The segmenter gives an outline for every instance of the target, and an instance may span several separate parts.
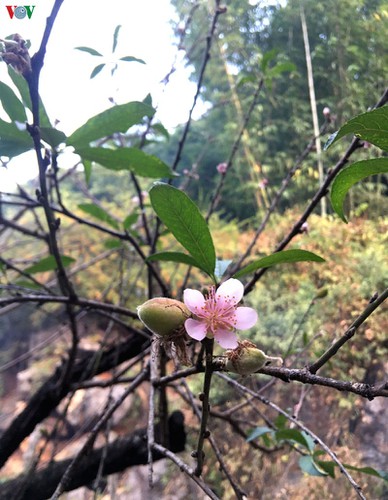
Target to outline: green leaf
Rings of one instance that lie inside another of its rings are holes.
[[[115,238],[111,238],[104,241],[104,247],[108,249],[114,249],[122,247],[122,241],[119,239]]]
[[[311,252],[305,250],[295,249],[291,249],[278,252],[260,259],[246,266],[233,275],[237,278],[257,270],[257,269],[269,267],[279,264],[299,262],[305,261],[324,262],[323,258]]]
[[[320,469],[318,465],[314,462],[313,458],[309,455],[305,456],[303,456],[299,458],[299,465],[302,470],[303,471],[309,475],[314,476],[323,477],[328,475],[328,473],[322,469]]]
[[[304,435],[299,431],[295,429],[282,429],[275,432],[275,436],[278,441],[285,440],[289,441],[293,441],[297,443],[310,450],[310,444],[306,439]]]
[[[78,204],[78,208],[84,212],[118,230],[119,228],[119,223],[107,213],[104,209],[99,206],[92,203],[86,203],[84,204]]]
[[[18,280],[14,282],[14,286],[15,285],[25,288],[35,290],[40,290],[42,287],[35,283],[36,282],[25,280]]]
[[[153,130],[161,135],[162,135],[167,139],[169,139],[170,136],[169,133],[165,127],[160,123],[156,123],[151,125]]]
[[[265,73],[267,67],[270,61],[274,59],[277,55],[279,51],[277,50],[279,49],[271,49],[263,54],[260,66],[262,71]]]
[[[361,114],[350,120],[344,125],[334,134],[329,138],[324,147],[326,151],[330,146],[341,138],[350,133],[354,134],[361,139],[369,142],[379,147],[385,151],[388,151],[388,105],[368,112]]]
[[[86,185],[89,185],[92,169],[92,164],[89,160],[83,159],[82,164],[83,162],[84,169],[85,181]]]
[[[278,63],[273,67],[269,69],[266,73],[266,77],[268,78],[272,78],[281,74],[282,73],[287,72],[291,72],[296,70],[296,67],[294,63],[289,62],[285,61],[287,62]]]
[[[248,75],[241,77],[237,82],[236,87],[238,87],[238,88],[246,84],[247,83],[257,82],[257,76],[253,75]]]
[[[14,123],[9,123],[4,121],[0,119],[0,156],[7,156],[11,158],[28,151],[33,148],[33,142],[31,137],[26,130],[22,131],[18,129]]]
[[[102,57],[102,54],[97,51],[94,49],[89,47],[81,46],[79,47],[75,47],[75,49],[81,51],[89,53],[89,54],[94,56],[98,56]]]
[[[9,86],[4,83],[0,81],[0,100],[4,110],[12,121],[17,121],[23,123],[27,121],[27,118],[24,105]]]
[[[35,273],[51,271],[57,269],[57,264],[54,256],[50,255],[50,256],[44,258],[35,264],[25,269],[24,268],[24,272],[31,274],[35,274]],[[61,261],[63,266],[66,267],[76,260],[72,258],[67,256],[61,256]]]
[[[214,244],[207,224],[195,203],[183,192],[178,189],[166,184],[158,183],[151,188],[150,193],[151,203],[157,215],[178,241],[200,265],[203,270],[214,279],[214,273],[216,258]]]
[[[276,418],[274,422],[275,425],[278,430],[283,429],[284,429],[288,421],[286,416],[282,414],[279,414]]]
[[[330,197],[332,206],[334,210],[344,222],[347,222],[344,212],[343,205],[347,193],[352,186],[361,180],[372,175],[388,172],[388,158],[383,157],[375,159],[365,160],[354,163],[340,172],[335,178],[332,185]]]
[[[104,63],[97,65],[92,71],[90,75],[90,79],[92,79],[99,74],[104,67],[105,67],[105,63]]]
[[[123,226],[124,230],[128,230],[133,224],[137,222],[139,215],[137,212],[130,214],[125,218],[123,222]]]
[[[265,426],[260,426],[262,427],[256,427],[248,436],[246,440],[248,442],[250,442],[265,434],[272,433],[274,432],[274,430],[270,428]]]
[[[57,146],[62,143],[66,143],[67,136],[66,138],[66,136],[63,132],[51,127],[41,127],[40,130],[42,140],[43,140],[48,143],[51,147],[55,148]]]
[[[118,60],[129,62],[137,62],[141,64],[146,64],[144,60],[142,59],[137,58],[132,56],[125,56],[123,57],[122,57]]]
[[[117,25],[114,31],[113,38],[113,42],[112,53],[114,53],[117,47],[118,39],[119,32],[121,28],[121,25]]]
[[[371,467],[358,467],[347,464],[343,464],[345,468],[359,472],[377,477],[386,480],[384,481],[388,481],[388,472],[383,471],[379,471]]]
[[[335,478],[335,469],[336,465],[335,462],[329,461],[325,461],[315,460],[315,462],[319,467],[321,469],[327,473],[330,477]]]
[[[151,255],[145,260],[150,261],[165,261],[181,263],[196,267],[202,269],[200,264],[194,259],[189,255],[179,252],[160,252]]]
[[[76,153],[80,155],[83,159],[96,162],[108,169],[116,171],[125,170],[131,171],[140,176],[145,177],[158,179],[163,178],[172,178],[174,175],[170,168],[158,158],[152,155],[146,153],[136,148],[128,148],[110,149],[102,148],[85,148],[77,149]]]
[[[11,79],[18,90],[20,94],[25,107],[32,111],[32,107],[29,89],[26,79],[15,71],[11,66],[8,66],[8,73]],[[39,111],[40,127],[51,127],[51,124],[44,106],[42,101],[43,100],[39,99]]]
[[[76,148],[88,145],[91,141],[108,136],[116,132],[125,132],[134,125],[140,123],[144,116],[152,117],[155,111],[152,107],[140,102],[135,101],[124,104],[115,106],[106,110],[91,118],[83,125],[74,132],[68,139],[68,144],[72,145]]]

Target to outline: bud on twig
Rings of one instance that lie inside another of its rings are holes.
[[[178,329],[182,327],[186,319],[190,317],[190,312],[184,303],[174,299],[160,297],[149,300],[137,307],[137,313],[139,318],[146,327],[153,333],[159,336],[164,337],[168,336]]]
[[[273,357],[267,356],[264,352],[257,348],[255,344],[247,340],[241,341],[236,349],[227,351],[226,356],[227,356],[227,360],[225,364],[225,370],[244,375],[248,375],[257,371],[269,362],[274,361],[280,365],[284,364],[282,358],[278,357]]]
[[[184,326],[184,322],[192,315],[184,303],[177,300],[161,297],[157,297],[149,300],[137,307],[137,313],[139,318],[146,327],[156,336],[159,343],[164,346],[171,356],[178,359],[183,365],[190,365],[186,345],[187,338]]]

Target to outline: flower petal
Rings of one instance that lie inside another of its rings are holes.
[[[234,304],[238,304],[242,298],[244,293],[244,287],[242,283],[237,279],[231,278],[220,285],[216,292],[217,302],[222,303],[225,301]]]
[[[247,307],[238,307],[235,312],[235,328],[240,330],[244,330],[248,329],[252,327],[257,323],[258,317],[257,312],[253,308]]]
[[[237,336],[233,331],[229,330],[217,330],[214,335],[215,338],[222,348],[227,349],[234,349],[238,347]]]
[[[195,339],[196,340],[200,341],[204,339],[206,335],[206,323],[202,322],[192,319],[187,319],[185,322],[185,328],[189,336]]]
[[[183,295],[183,299],[185,304],[192,313],[195,314],[204,307],[205,303],[205,299],[202,293],[197,290],[191,289],[185,289]]]

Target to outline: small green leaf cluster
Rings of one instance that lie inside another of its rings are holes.
[[[325,146],[325,150],[338,140],[348,134],[353,133],[357,138],[375,145],[388,153],[388,105],[359,115],[349,121],[330,137]],[[388,174],[388,157],[382,157],[373,159],[358,161],[343,170],[336,176],[332,185],[330,197],[333,209],[345,223],[347,220],[344,213],[343,205],[346,196],[351,187],[358,182],[370,176],[380,174]]]
[[[260,426],[253,429],[247,438],[247,442],[249,442],[261,439],[264,445],[269,448],[286,444],[290,445],[297,452],[301,455],[298,462],[300,468],[306,475],[321,477],[329,476],[335,479],[335,470],[337,466],[336,462],[329,460],[321,460],[325,452],[316,448],[316,444],[313,438],[307,433],[294,428],[286,428],[286,420],[283,415],[279,415],[275,422],[275,427]],[[347,464],[342,464],[345,468],[351,470],[374,476],[388,481],[388,473],[383,471],[377,470],[371,467],[358,467]]]

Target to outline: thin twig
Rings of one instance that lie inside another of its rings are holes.
[[[284,416],[297,427],[311,436],[314,441],[319,444],[322,448],[333,460],[347,479],[355,491],[358,497],[363,500],[367,500],[361,491],[361,487],[357,484],[344,466],[337,457],[335,453],[327,446],[321,438],[314,433],[301,422],[272,402],[266,398],[258,394],[234,380],[223,374],[219,373],[218,376],[223,379],[229,384],[233,386],[241,392],[246,393],[252,396]]]
[[[200,479],[195,473],[193,469],[190,467],[174,453],[169,450],[160,444],[154,443],[153,449],[164,455],[172,461],[179,467],[181,471],[185,472],[189,477],[193,479],[198,486],[208,495],[208,497],[214,500],[220,500],[220,498],[207,486],[205,482]]]
[[[202,473],[204,458],[203,446],[205,439],[207,436],[207,423],[210,407],[209,396],[211,384],[211,380],[213,371],[212,364],[213,357],[214,339],[204,338],[203,343],[205,346],[205,371],[203,391],[201,395],[202,405],[202,412],[200,428],[196,453],[197,463],[195,474],[199,477]]]
[[[386,288],[376,299],[372,301],[356,319],[345,332],[342,337],[338,340],[315,362],[308,367],[310,373],[314,374],[336,354],[341,347],[353,337],[357,330],[378,307],[387,299],[388,295],[388,288]]]
[[[87,451],[92,447],[97,435],[114,413],[121,405],[126,398],[149,376],[149,371],[148,368],[142,370],[132,383],[118,399],[111,405],[106,410],[93,428],[88,438],[85,443],[74,458],[64,473],[60,482],[50,500],[57,500],[61,494],[65,491],[66,485],[70,480],[73,473],[78,463]]]
[[[275,248],[274,253],[283,250],[295,236],[299,234],[302,226],[306,221],[320,201],[323,196],[325,196],[330,185],[339,172],[347,163],[354,151],[358,149],[360,145],[360,140],[355,137],[342,157],[337,163],[334,168],[330,170],[324,182],[312,199],[299,219],[280,243]],[[262,268],[254,273],[253,277],[251,279],[245,286],[245,295],[251,292],[256,284],[266,272],[269,268]],[[388,100],[388,87],[374,107],[375,109],[384,105]]]

